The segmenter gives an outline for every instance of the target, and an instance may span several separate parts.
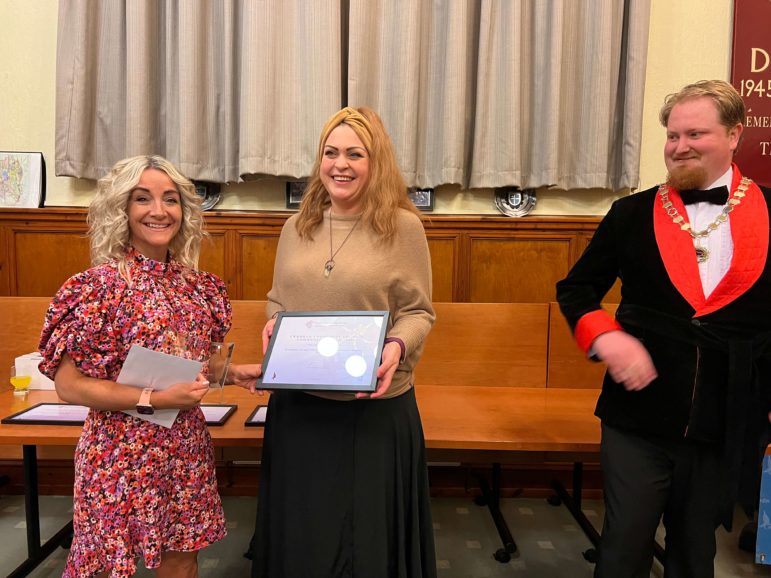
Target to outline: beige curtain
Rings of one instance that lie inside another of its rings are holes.
[[[414,2],[410,0],[351,0],[349,76],[349,102],[353,105],[370,105],[381,113],[395,143],[403,171],[413,186],[433,186],[444,183],[459,183],[466,187],[522,186],[526,188],[553,185],[566,189],[598,187],[616,190],[638,185],[641,123],[650,0],[456,0],[452,2]]]
[[[457,0],[442,2],[403,0],[350,0],[350,41],[348,81],[349,101],[350,106],[371,106],[381,115],[394,143],[400,165],[410,185],[427,187],[443,183],[466,183],[473,123],[476,65],[475,53],[478,34],[475,26],[478,0]]]
[[[57,51],[56,175],[100,178],[118,159],[137,154],[157,153],[168,157],[190,178],[220,182],[235,181],[242,175],[260,173],[298,177],[306,175],[315,157],[316,138],[325,119],[340,107],[340,11],[339,2],[307,2],[303,0],[197,0],[193,3],[185,0],[60,0]]]

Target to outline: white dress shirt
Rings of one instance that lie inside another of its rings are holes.
[[[709,256],[705,262],[698,264],[701,281],[705,297],[709,296],[722,279],[730,267],[733,253],[733,243],[730,226],[730,215],[729,219],[719,225],[717,229],[707,236],[694,240],[694,247],[702,246],[708,250]],[[708,225],[714,221],[725,207],[706,202],[701,202],[686,205],[687,215],[693,231],[700,231],[706,229]],[[727,172],[706,188],[708,189],[721,186],[726,186],[730,197],[733,171],[730,167]]]

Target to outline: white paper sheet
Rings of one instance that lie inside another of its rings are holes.
[[[151,387],[156,390],[162,390],[176,383],[194,381],[204,365],[198,361],[191,360],[155,351],[136,345],[132,345],[116,382],[142,388]],[[153,415],[143,415],[133,410],[126,410],[125,413],[168,428],[172,427],[178,413],[179,409],[156,409]]]

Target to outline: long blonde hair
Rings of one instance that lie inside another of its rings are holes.
[[[359,194],[362,201],[362,221],[367,224],[386,242],[391,241],[396,231],[396,220],[399,207],[419,216],[418,211],[408,197],[406,183],[399,168],[392,143],[380,118],[372,109],[365,107],[354,109],[347,106],[331,116],[323,127],[319,141],[317,155],[308,184],[304,193],[295,227],[301,238],[312,239],[312,232],[323,220],[323,213],[331,204],[329,195],[321,181],[320,168],[326,142],[331,132],[341,124],[347,124],[361,140],[369,155],[369,177]]]
[[[175,261],[190,269],[197,269],[201,241],[204,235],[201,199],[196,193],[194,185],[163,157],[142,155],[129,158],[117,162],[106,176],[99,180],[96,194],[89,207],[88,218],[92,267],[116,259],[122,275],[126,278],[125,257],[131,243],[127,209],[132,190],[137,186],[143,172],[148,169],[155,169],[165,172],[174,183],[180,195],[183,218],[179,230],[169,246],[169,252]]]

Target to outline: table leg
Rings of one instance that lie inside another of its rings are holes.
[[[497,550],[494,556],[497,561],[504,563],[509,562],[512,554],[517,551],[517,547],[506,521],[500,509],[500,489],[501,467],[500,463],[494,463],[492,467],[492,490],[484,478],[480,478],[480,487],[483,497],[483,502],[487,505],[496,527],[502,542],[503,548]]]
[[[61,544],[71,536],[73,530],[72,521],[69,522],[44,544],[40,544],[40,525],[38,479],[36,445],[23,445],[23,462],[25,493],[25,508],[28,557],[7,578],[19,578],[27,576]]]
[[[573,468],[573,495],[571,496],[560,481],[556,480],[552,480],[552,486],[560,500],[568,509],[587,537],[595,548],[599,545],[600,539],[600,535],[595,528],[582,511],[582,496],[583,462],[575,462]],[[658,542],[654,542],[654,555],[659,561],[663,563],[665,555],[665,550]],[[584,557],[591,562],[596,562],[596,552],[590,550],[584,553]]]
[[[25,496],[25,507],[28,557],[33,559],[39,554],[40,548],[40,538],[38,476],[37,465],[36,446],[32,445],[23,445],[23,465]]]

